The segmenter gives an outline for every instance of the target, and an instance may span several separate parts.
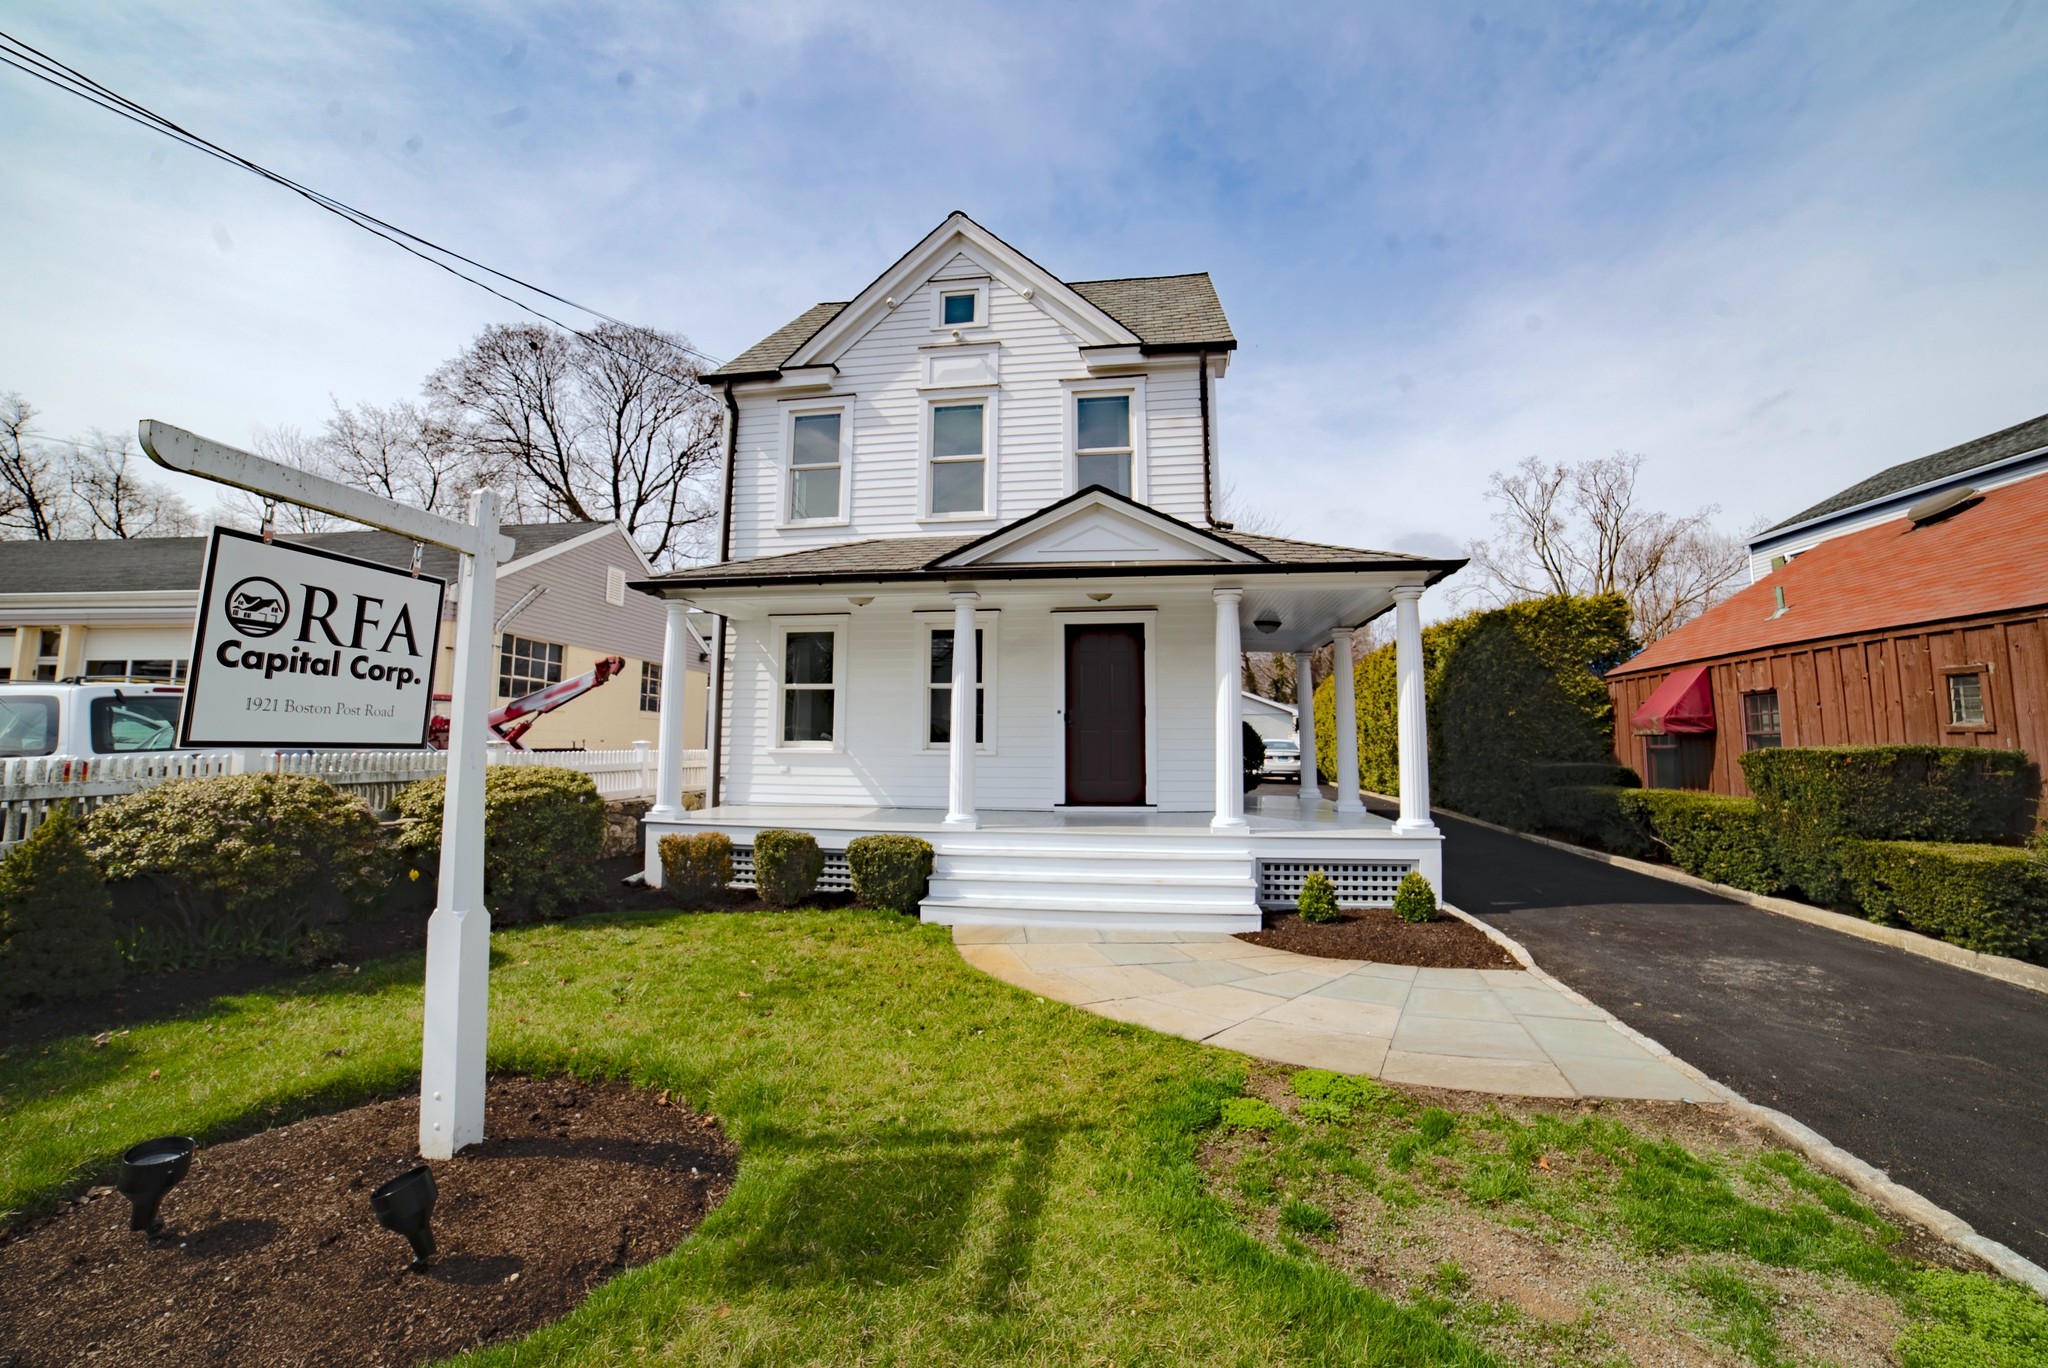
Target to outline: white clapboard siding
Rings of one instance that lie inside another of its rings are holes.
[[[329,751],[274,755],[248,768],[239,764],[241,757],[230,753],[133,754],[85,759],[0,759],[0,849],[27,837],[56,807],[72,803],[82,812],[169,779],[257,771],[314,775],[360,797],[373,809],[389,808],[404,785],[445,772],[446,752],[426,751]],[[573,769],[590,775],[601,797],[611,801],[650,798],[654,795],[656,759],[650,747],[621,750],[565,752],[525,752],[493,747],[491,765],[537,765]],[[708,751],[684,752],[684,791],[704,791],[708,769]]]

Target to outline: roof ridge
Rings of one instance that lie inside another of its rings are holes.
[[[1086,285],[1125,283],[1202,278],[1210,278],[1210,271],[1194,271],[1151,275],[1142,275],[1100,278],[1081,280],[1067,280],[1063,282],[1071,287]]]

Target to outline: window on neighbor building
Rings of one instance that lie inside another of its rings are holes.
[[[1949,725],[1954,728],[1984,727],[1988,725],[1988,718],[1982,673],[1974,670],[1968,671],[1952,671],[1947,673]]]
[[[980,513],[986,509],[986,407],[985,403],[935,405],[931,411],[930,513],[937,516]]]
[[[1782,738],[1778,694],[1774,689],[1742,694],[1745,748],[1751,750],[1781,747]]]
[[[498,677],[498,695],[510,700],[562,681],[563,649],[561,645],[516,636],[508,633],[502,637]]]
[[[38,681],[54,681],[57,677],[61,654],[61,631],[45,629],[40,631],[35,677]]]
[[[838,677],[837,633],[829,628],[813,630],[787,630],[783,637],[783,719],[781,742],[786,747],[830,747],[836,740]]]
[[[89,659],[84,667],[87,678],[182,681],[187,677],[189,661],[181,659],[103,659]]]
[[[641,665],[639,707],[642,712],[659,712],[661,699],[662,665],[644,660]]]
[[[931,633],[927,741],[931,746],[948,746],[951,738],[951,724],[954,630],[934,628]],[[984,650],[986,632],[978,627],[975,633],[976,665],[975,740],[977,745],[985,745],[986,661]]]
[[[1076,489],[1099,485],[1130,498],[1132,491],[1131,397],[1126,395],[1078,397],[1076,401]]]
[[[792,418],[790,469],[789,517],[792,521],[811,519],[835,519],[841,516],[843,411],[824,413],[799,414]]]
[[[948,292],[942,295],[942,322],[944,326],[967,326],[977,323],[978,291],[969,290],[958,292]]]

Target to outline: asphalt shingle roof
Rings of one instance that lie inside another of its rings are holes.
[[[177,537],[116,540],[0,541],[0,600],[11,594],[112,593],[198,589],[204,570],[207,537]],[[406,538],[374,529],[285,536],[288,542],[409,569],[413,542]],[[500,530],[514,540],[516,560],[609,525],[601,521],[506,525]],[[452,581],[458,565],[455,553],[429,545],[422,554],[422,572]]]
[[[1900,463],[1859,482],[1767,529],[1764,535],[1961,474],[2048,446],[2048,414],[1930,455]]]
[[[805,343],[846,307],[846,301],[821,303],[813,306],[715,371],[704,374],[704,380],[716,382],[728,379],[774,372]]]

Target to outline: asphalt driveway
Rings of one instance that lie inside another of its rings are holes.
[[[1542,967],[1692,1064],[1751,1099],[1789,1114],[2036,1262],[2048,1266],[2048,996],[1440,815],[1445,835],[1446,898],[1524,943]]]

